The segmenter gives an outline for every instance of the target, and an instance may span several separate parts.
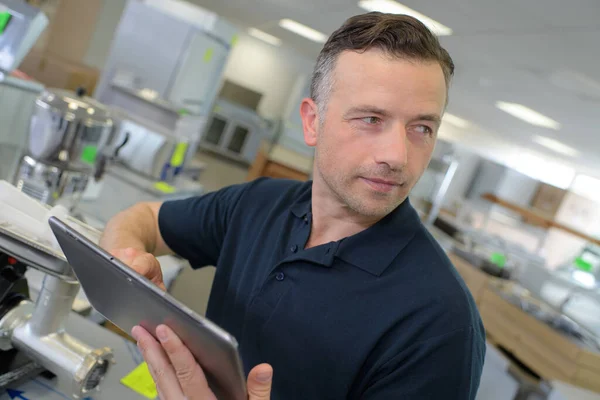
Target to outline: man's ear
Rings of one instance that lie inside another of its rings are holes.
[[[304,138],[305,142],[308,146],[312,147],[316,146],[317,142],[317,130],[319,123],[319,119],[318,108],[316,104],[313,100],[309,98],[305,98],[301,103],[300,112],[301,117],[303,126]]]

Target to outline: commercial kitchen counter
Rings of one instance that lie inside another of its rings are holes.
[[[600,393],[600,351],[567,336],[518,307],[507,299],[513,283],[490,276],[450,251],[450,258],[472,293],[482,318],[489,341],[509,352],[528,368],[546,381],[561,381]]]

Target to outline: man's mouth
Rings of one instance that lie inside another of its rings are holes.
[[[362,180],[366,183],[373,189],[379,192],[389,192],[402,185],[400,182],[396,181],[377,178],[373,178],[361,177]]]

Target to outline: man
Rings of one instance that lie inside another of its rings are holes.
[[[479,383],[485,351],[484,329],[471,296],[441,248],[424,227],[406,197],[429,163],[446,103],[454,66],[450,57],[427,27],[409,16],[370,13],[351,18],[329,38],[316,63],[311,96],[300,105],[305,143],[315,148],[314,177],[312,183],[265,179],[230,187],[196,198],[159,204],[139,204],[115,217],[108,225],[102,245],[160,286],[163,282],[156,256],[173,252],[189,260],[194,268],[215,264],[216,273],[206,316],[237,337],[248,380],[250,399],[300,399],[474,399]],[[175,335],[165,327],[156,330],[157,337],[164,337],[161,344],[138,326],[131,334],[137,339],[164,399],[203,399],[211,396],[201,369]]]

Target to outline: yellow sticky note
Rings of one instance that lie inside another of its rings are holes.
[[[208,48],[205,53],[204,56],[204,61],[205,63],[209,63],[212,59],[213,57],[214,49],[212,48]]]
[[[178,167],[182,165],[185,158],[188,147],[188,143],[184,142],[179,142],[176,146],[174,151],[172,155],[170,163],[172,167]]]
[[[176,189],[171,185],[167,184],[169,183],[163,182],[162,181],[154,184],[154,188],[161,192],[168,194],[170,194],[174,193]]]
[[[158,396],[156,386],[145,361],[139,365],[130,373],[121,379],[121,383],[141,395],[149,399],[154,399]]]

